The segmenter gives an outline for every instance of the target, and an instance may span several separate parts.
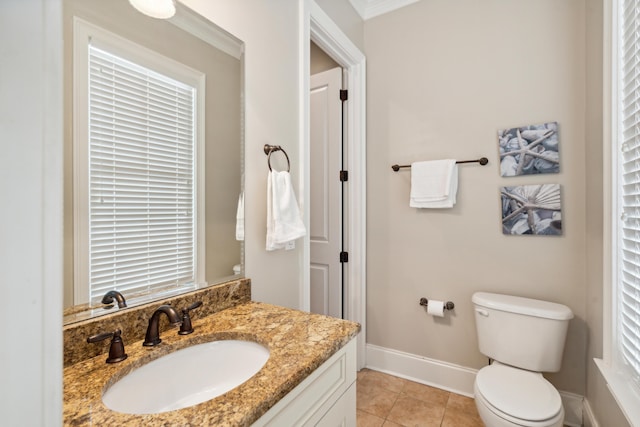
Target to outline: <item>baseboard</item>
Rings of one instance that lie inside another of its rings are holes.
[[[473,386],[476,374],[476,370],[437,360],[411,354],[370,344],[366,344],[366,367],[375,370],[391,374],[400,377],[470,397],[473,397]]]
[[[562,403],[565,411],[565,418],[564,422],[565,426],[574,427],[583,427],[583,408],[584,400],[583,396],[565,391],[559,391],[562,399]]]
[[[583,405],[584,427],[600,427],[600,426],[591,407],[588,399],[583,399]]]
[[[366,367],[370,369],[391,374],[395,376],[442,389],[473,398],[473,386],[477,370],[396,350],[381,347],[371,344],[366,344]],[[582,396],[572,393],[560,391],[565,414],[565,425],[572,427],[581,427],[583,422],[583,404],[584,400]],[[600,427],[594,420],[591,425],[595,427]],[[591,419],[595,420],[592,415]]]

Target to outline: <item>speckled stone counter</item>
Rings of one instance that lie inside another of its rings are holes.
[[[193,322],[195,332],[191,335],[179,336],[176,329],[161,333],[162,343],[155,347],[142,347],[142,341],[126,342],[127,360],[116,364],[105,364],[105,354],[82,361],[64,369],[64,424],[73,426],[248,426],[258,419],[332,355],[357,335],[360,326],[356,323],[257,302],[249,302],[229,308]],[[242,339],[255,341],[269,348],[270,356],[264,367],[248,381],[223,395],[191,407],[159,414],[133,415],[114,412],[105,407],[101,399],[103,391],[130,371],[163,355],[188,346],[219,339]]]

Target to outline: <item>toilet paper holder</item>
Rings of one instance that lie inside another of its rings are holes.
[[[444,309],[447,310],[453,310],[455,306],[453,302],[449,301],[447,301],[444,306]],[[428,299],[423,297],[422,297],[419,302],[420,305],[425,307],[428,306]]]

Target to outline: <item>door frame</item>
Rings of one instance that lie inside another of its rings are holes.
[[[349,92],[349,99],[346,105],[346,114],[347,130],[344,134],[346,149],[348,155],[346,165],[349,172],[349,195],[344,207],[348,213],[347,226],[347,236],[349,256],[349,264],[347,270],[347,283],[344,318],[360,323],[361,331],[358,337],[358,369],[365,367],[366,323],[366,72],[366,59],[364,55],[321,8],[314,0],[302,0],[301,8],[302,18],[302,33],[300,50],[301,60],[301,96],[300,121],[301,125],[300,150],[302,162],[301,181],[301,190],[304,206],[309,206],[310,160],[309,152],[310,142],[309,124],[310,120],[310,40],[314,42],[346,71],[346,85]],[[310,244],[309,236],[305,237],[301,273],[300,305],[303,310],[310,310]],[[310,215],[309,209],[304,209],[304,221],[308,226]]]

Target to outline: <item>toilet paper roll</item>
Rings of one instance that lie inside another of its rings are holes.
[[[428,302],[427,309],[427,313],[430,315],[438,317],[444,317],[444,314],[445,304],[443,301],[433,300],[430,299]]]

